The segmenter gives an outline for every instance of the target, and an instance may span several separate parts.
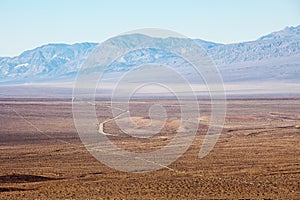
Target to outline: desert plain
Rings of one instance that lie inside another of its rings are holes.
[[[93,157],[81,143],[74,124],[71,101],[61,99],[1,99],[0,104],[0,199],[300,199],[300,99],[295,98],[285,99],[268,98],[260,99],[227,99],[227,110],[225,122],[221,135],[213,150],[206,157],[199,159],[198,154],[210,121],[210,100],[198,100],[201,111],[198,130],[192,145],[181,157],[166,168],[146,173],[135,173],[121,172],[104,165]],[[173,117],[165,125],[160,134],[147,139],[137,140],[121,132],[112,120],[104,125],[103,131],[113,133],[107,137],[117,145],[129,151],[137,152],[155,150],[168,143],[174,136],[178,127],[178,120]],[[149,119],[140,117],[138,113],[147,111],[148,105],[159,102],[152,100],[134,100],[132,104],[132,118],[136,123],[147,124]],[[97,101],[95,105],[100,122],[112,118],[112,114],[107,107],[102,106],[110,103],[105,101]],[[172,106],[175,100],[164,99],[159,101],[168,111],[170,115],[178,113],[178,109]]]

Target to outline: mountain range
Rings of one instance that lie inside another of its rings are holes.
[[[266,81],[300,82],[300,26],[295,27],[287,27],[284,29],[261,37],[254,41],[245,42],[230,44],[222,44],[196,39],[194,41],[201,45],[214,62],[220,71],[224,82]],[[78,70],[82,64],[98,45],[97,43],[86,43],[68,44],[47,44],[24,52],[18,56],[14,57],[0,57],[0,84],[33,83],[74,81]],[[144,60],[152,60],[158,57],[163,61],[168,62],[177,59],[171,55],[161,55],[163,52],[149,51],[147,52],[140,52]],[[133,60],[131,56],[126,56],[126,65],[130,66],[137,60]],[[120,65],[120,63],[115,66],[126,68],[125,64]],[[148,36],[141,39],[154,39]]]

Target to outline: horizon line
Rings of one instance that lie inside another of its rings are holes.
[[[22,52],[16,55],[12,55],[4,56],[0,55],[0,58],[12,58],[20,56],[23,53],[27,51],[31,51],[40,47],[46,46],[49,45],[57,45],[61,44],[64,45],[68,45],[72,46],[73,45],[86,43],[93,44],[99,44],[111,38],[116,37],[123,35],[127,35],[125,34],[129,32],[125,32],[118,35],[115,35],[109,38],[107,38],[102,41],[83,41],[65,42],[58,42],[60,41],[54,42],[44,43],[39,45],[32,48],[23,50]],[[288,28],[295,28],[300,27],[300,25],[295,25],[297,26],[285,26],[285,27],[278,30],[273,31],[267,34],[263,35],[253,40],[247,40],[236,42],[232,42],[230,43],[213,41],[208,39],[205,39],[197,37],[198,38],[189,37],[187,38],[194,40],[201,40],[207,42],[211,42],[217,44],[224,45],[237,44],[249,42],[253,42],[258,40],[264,36],[281,31]],[[149,35],[140,33],[140,34],[145,35]],[[170,37],[166,37],[168,38],[172,37],[171,35]],[[149,36],[149,37],[153,37],[151,36]]]

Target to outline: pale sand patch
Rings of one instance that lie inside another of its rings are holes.
[[[136,124],[139,128],[133,130],[129,129],[126,131],[132,131],[144,133],[143,127],[147,128],[147,127],[151,126],[156,127],[162,127],[161,129],[174,131],[174,132],[178,131],[181,125],[181,120],[179,119],[168,119],[164,121],[147,118],[141,117],[131,117],[128,119],[129,118],[110,119],[106,120],[103,122],[99,124],[98,131],[100,134],[107,135],[111,135],[115,136],[115,134],[109,133],[104,131],[104,124],[110,121],[115,120],[126,122],[131,121]]]
[[[199,122],[200,121],[209,122],[210,120],[210,116],[200,116],[202,117],[198,117]]]
[[[134,123],[139,126],[150,126],[152,121],[153,120],[142,117],[130,117],[130,120]],[[154,123],[154,120],[153,121]]]
[[[163,122],[159,120],[152,120],[147,118],[141,117],[130,117],[130,118],[136,125],[144,127],[153,125],[154,126],[159,125]],[[163,123],[165,124],[165,128],[175,130],[173,129],[177,130],[180,126],[181,124],[181,120],[177,119],[168,119]]]

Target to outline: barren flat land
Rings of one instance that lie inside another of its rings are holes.
[[[227,114],[225,124],[221,135],[213,150],[206,157],[199,159],[198,154],[210,120],[210,101],[204,100],[199,100],[201,112],[199,116],[199,128],[193,143],[187,151],[181,157],[166,168],[147,173],[134,173],[120,172],[105,165],[95,159],[82,144],[80,140],[74,125],[72,110],[72,102],[67,100],[1,99],[0,104],[0,199],[300,199],[300,99],[232,99],[227,101]],[[159,134],[147,139],[137,140],[121,132],[112,120],[104,124],[103,131],[112,133],[107,137],[116,144],[129,151],[141,152],[160,148],[171,140],[178,128],[178,119],[172,117],[166,124]],[[132,120],[139,124],[149,124],[148,118],[143,118],[139,114],[146,111],[149,105],[159,102],[152,100],[136,100],[132,103]],[[110,102],[100,101],[95,104],[99,122],[113,118],[110,110],[104,105]],[[160,100],[161,105],[165,106],[170,116],[179,112],[175,100]]]

